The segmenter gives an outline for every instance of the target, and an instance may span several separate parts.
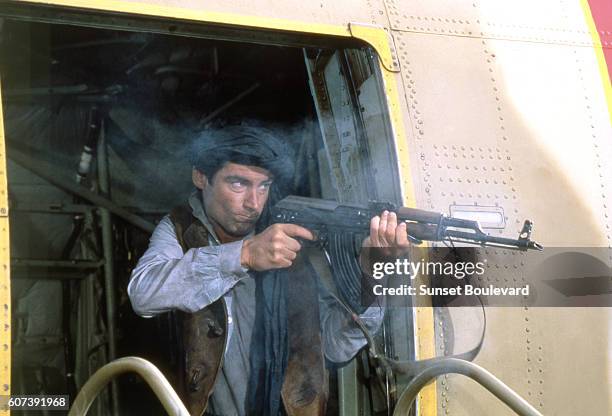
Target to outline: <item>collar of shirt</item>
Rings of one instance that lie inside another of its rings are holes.
[[[188,200],[190,206],[192,210],[192,214],[204,225],[207,230],[209,234],[209,243],[212,245],[220,245],[221,243],[216,233],[205,212],[204,207],[202,201],[201,191],[196,188],[191,194]],[[254,231],[245,236],[244,238],[252,237],[254,235]]]
[[[212,225],[208,219],[204,209],[201,197],[201,191],[197,189],[191,193],[188,202],[192,210],[192,214],[204,225],[207,230],[209,234],[209,243],[216,245],[221,245],[220,241],[214,230]]]

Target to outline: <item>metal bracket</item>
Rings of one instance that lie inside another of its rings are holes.
[[[354,38],[360,39],[370,44],[377,54],[383,66],[387,71],[395,73],[400,72],[400,66],[393,37],[389,29],[386,29],[380,26],[360,23],[349,22],[349,31]]]

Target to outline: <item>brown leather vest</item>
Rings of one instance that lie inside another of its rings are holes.
[[[328,391],[328,379],[324,364],[321,339],[316,276],[303,264],[309,260],[300,254],[290,269],[292,282],[287,287],[288,351],[288,362],[282,389],[283,402],[288,416],[324,416]],[[179,336],[184,352],[184,358],[179,367],[180,394],[189,411],[192,416],[200,416],[204,413],[216,379],[222,365],[227,337],[228,326],[225,301],[221,298],[200,311],[192,314],[177,311],[179,327]],[[190,206],[181,206],[171,210],[170,217],[175,227],[177,238],[184,252],[191,248],[208,246],[208,232],[204,225],[192,215]]]

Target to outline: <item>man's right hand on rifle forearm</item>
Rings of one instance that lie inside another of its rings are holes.
[[[296,238],[301,238],[307,240],[314,240],[315,238],[312,232],[305,228],[294,224],[275,224],[268,227],[262,232],[244,240],[241,253],[241,265],[251,270],[260,271],[290,267],[295,259],[302,246]]]
[[[410,245],[407,232],[407,224],[403,222],[398,223],[396,213],[385,211],[379,216],[373,217],[370,222],[370,235],[362,242],[362,248],[369,249],[376,248],[375,253],[370,250],[362,250],[359,260],[362,271],[369,275],[374,256],[393,257],[407,256]]]
[[[380,216],[376,216],[371,219],[370,226],[370,235],[363,242],[362,247],[369,247],[394,248],[400,250],[409,248],[410,244],[408,240],[407,227],[405,222],[398,223],[397,216],[395,212],[384,211]]]

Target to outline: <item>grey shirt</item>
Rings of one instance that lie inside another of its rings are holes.
[[[248,270],[240,265],[241,241],[225,244],[221,244],[205,214],[198,193],[194,192],[188,200],[193,213],[206,227],[209,233],[209,246],[189,249],[185,254],[178,242],[173,224],[168,215],[162,219],[152,234],[148,248],[133,271],[128,287],[128,292],[134,311],[145,318],[174,309],[190,312],[201,310],[223,296],[227,305],[228,323],[228,342],[225,350],[223,367],[216,381],[208,410],[214,414],[226,416],[242,416],[246,414],[245,408],[247,388],[246,384],[249,377],[249,350],[255,314],[255,282]],[[352,358],[366,343],[362,333],[333,297],[320,286],[319,296],[323,349],[327,359],[334,362],[345,362]],[[384,310],[379,307],[369,307],[360,317],[371,332],[377,331],[382,321]]]

